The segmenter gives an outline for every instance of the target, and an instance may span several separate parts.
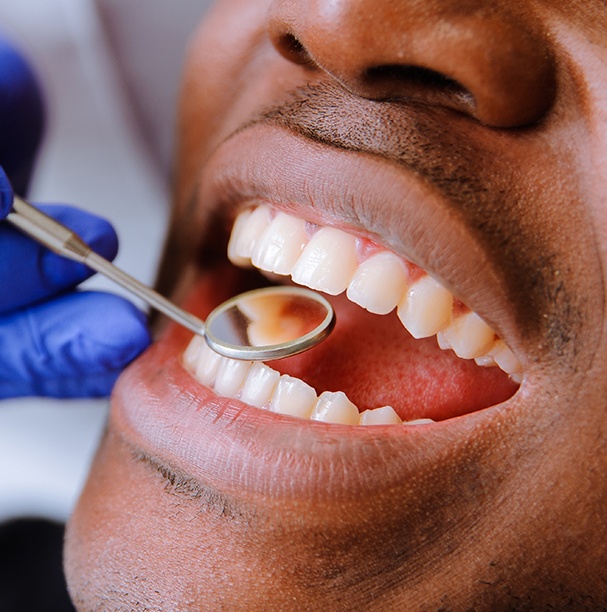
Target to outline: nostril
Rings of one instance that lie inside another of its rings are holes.
[[[312,63],[312,58],[306,50],[304,46],[294,34],[288,32],[280,35],[274,41],[274,45],[285,58],[294,63],[303,65]]]
[[[462,111],[469,111],[474,105],[474,98],[471,92],[459,82],[437,71],[422,66],[393,64],[395,65],[383,65],[370,67],[364,71],[363,80],[365,88],[379,92],[383,98],[402,99],[400,98],[431,100]]]
[[[384,65],[371,67],[366,70],[364,76],[365,80],[370,84],[389,83],[400,84],[407,82],[421,87],[439,89],[446,92],[453,93],[463,93],[468,91],[456,81],[434,70],[418,66],[410,65]]]

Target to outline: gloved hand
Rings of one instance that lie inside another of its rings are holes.
[[[108,395],[120,370],[149,344],[149,337],[143,314],[127,301],[110,294],[72,291],[77,284],[92,274],[86,267],[53,254],[2,221],[12,206],[13,192],[7,176],[18,193],[25,193],[44,125],[43,99],[36,77],[20,53],[0,36],[0,398],[28,395],[45,395],[59,397]],[[91,246],[107,258],[114,258],[117,248],[116,234],[107,222],[83,211],[64,206],[47,206],[45,211],[82,235]]]
[[[150,340],[144,315],[129,302],[117,296],[100,292],[73,291],[76,285],[93,273],[87,267],[54,254],[23,235],[7,223],[0,222],[0,398],[33,395],[64,397],[102,396],[109,394],[117,376],[128,363],[148,346]],[[75,208],[51,205],[42,207],[45,212],[80,234],[92,248],[108,259],[113,259],[117,251],[117,240],[114,230],[107,221]],[[0,221],[10,212],[13,196],[10,184],[4,172],[0,168]]]

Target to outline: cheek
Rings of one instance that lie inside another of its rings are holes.
[[[281,553],[283,546],[257,522],[256,513],[242,513],[219,501],[216,494],[205,495],[187,490],[189,485],[176,485],[182,491],[177,495],[172,485],[146,462],[135,459],[131,450],[110,433],[102,443],[87,483],[67,529],[65,551],[65,570],[71,597],[79,610],[134,609],[180,610],[185,609],[264,609],[268,601],[290,601],[298,589],[281,579],[292,572],[293,556]],[[298,539],[296,535],[289,535],[289,544]]]
[[[246,82],[246,71],[261,36],[265,30],[264,21],[269,4],[268,0],[232,0],[218,2],[201,25],[191,42],[185,63],[182,88],[180,96],[178,129],[179,139],[179,162],[176,166],[180,177],[191,177],[207,154],[215,148],[219,141],[239,125],[232,117],[234,108],[241,98],[242,89]]]

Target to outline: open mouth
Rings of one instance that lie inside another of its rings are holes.
[[[505,401],[515,393],[524,373],[517,357],[491,327],[421,268],[371,240],[331,226],[313,223],[268,204],[256,202],[240,209],[233,226],[228,247],[228,259],[238,267],[253,267],[277,282],[292,282],[328,294],[338,317],[335,333],[320,346],[304,354],[270,364],[239,361],[216,355],[199,336],[192,340],[183,355],[183,363],[192,376],[219,396],[239,400],[247,405],[287,416],[346,425],[422,425],[471,413]]]

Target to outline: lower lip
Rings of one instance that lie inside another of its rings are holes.
[[[401,482],[404,474],[411,473],[428,463],[435,465],[438,458],[474,435],[480,426],[487,434],[487,425],[501,410],[488,409],[440,423],[416,427],[377,426],[373,427],[351,427],[298,420],[248,406],[238,401],[219,397],[195,381],[182,367],[180,357],[192,334],[172,325],[160,341],[128,368],[118,382],[112,400],[110,427],[137,448],[224,495],[240,495],[246,490],[252,494],[269,495],[304,495],[308,498],[327,494],[327,479],[319,476],[331,474],[330,485],[332,495],[349,495],[362,488],[366,492]],[[225,269],[201,278],[186,305],[202,317],[237,288],[226,279]],[[217,287],[222,287],[223,296],[218,294]]]

